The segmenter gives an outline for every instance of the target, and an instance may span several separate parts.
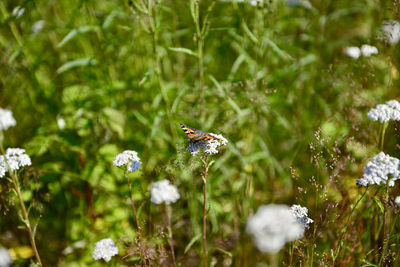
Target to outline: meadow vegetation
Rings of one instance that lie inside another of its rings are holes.
[[[395,118],[382,122],[368,119],[370,109],[399,97],[400,46],[382,32],[382,25],[400,17],[399,1],[298,0],[228,1],[198,0],[133,0],[129,1],[71,0],[46,1],[30,0],[0,0],[0,108],[11,110],[17,125],[0,130],[1,155],[9,148],[24,148],[32,163],[13,171],[9,169],[0,180],[0,247],[6,248],[13,258],[14,266],[35,266],[39,261],[29,237],[33,235],[42,266],[174,266],[226,266],[400,266],[399,208],[394,199],[400,194],[399,183],[361,186],[356,184],[366,164],[382,151],[394,158],[400,157],[400,124]],[[276,253],[262,253],[254,244],[246,224],[263,204],[301,205],[308,208],[308,217],[314,221],[305,228],[304,237],[288,243]],[[229,142],[210,155],[201,151],[194,157],[187,149],[189,141],[179,123],[224,136]],[[180,192],[167,204],[155,199],[151,192],[153,184],[166,179]],[[94,259],[95,242],[107,238],[113,239],[119,252],[108,262]],[[136,151],[139,158],[136,172],[118,168],[113,160],[124,150]],[[376,46],[378,53],[354,58],[348,55],[348,46],[360,47],[365,44]],[[387,177],[397,179],[396,173],[389,173]],[[21,204],[26,206],[26,217]]]

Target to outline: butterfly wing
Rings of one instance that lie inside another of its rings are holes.
[[[186,133],[189,138],[189,139],[194,140],[198,135],[202,132],[193,128],[191,128],[183,124],[180,124],[180,126],[185,133]]]
[[[201,141],[220,140],[210,134],[206,134],[201,131],[187,126],[183,124],[180,124],[181,127],[185,133],[186,133],[190,140],[194,142]]]

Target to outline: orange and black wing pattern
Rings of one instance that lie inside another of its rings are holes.
[[[181,127],[185,133],[186,133],[190,140],[194,142],[199,141],[206,141],[213,140],[217,140],[219,139],[209,134],[206,134],[201,131],[187,126],[183,124],[180,124]]]

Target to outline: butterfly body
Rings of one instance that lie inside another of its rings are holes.
[[[190,141],[191,142],[196,143],[194,142],[204,141],[215,140],[219,140],[219,139],[207,133],[203,133],[202,131],[189,127],[183,124],[180,124],[180,126],[187,135]]]

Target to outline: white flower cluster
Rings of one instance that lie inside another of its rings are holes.
[[[395,203],[399,208],[400,206],[400,196],[397,196],[395,199]]]
[[[153,185],[151,191],[151,202],[155,203],[156,204],[160,204],[164,202],[167,204],[175,203],[180,197],[178,190],[175,186],[171,184],[169,180],[161,180],[163,181],[155,182]]]
[[[372,160],[367,163],[363,170],[363,176],[355,181],[357,185],[366,186],[372,184],[379,184],[383,183],[384,184],[388,183],[389,186],[394,186],[394,181],[398,179],[400,175],[399,166],[400,162],[398,158],[391,157],[383,152],[378,153]]]
[[[101,240],[96,243],[95,242],[95,247],[92,256],[95,260],[103,259],[107,262],[111,261],[111,257],[118,254],[118,248],[115,244],[113,240],[111,238],[107,238]]]
[[[386,104],[380,104],[376,106],[377,107],[372,109],[367,113],[368,118],[374,121],[380,120],[378,121],[383,122],[384,122],[392,120],[395,121],[399,121],[400,119],[400,103],[395,100],[391,100],[386,102]]]
[[[398,43],[398,42],[400,39],[400,23],[397,21],[385,21],[382,26],[382,29],[383,35],[387,42],[393,45],[394,44]]]
[[[9,129],[8,128],[16,125],[16,122],[14,118],[13,119],[12,111],[5,109],[0,108],[0,131],[5,130]]]
[[[12,265],[13,261],[9,252],[6,248],[0,247],[0,266],[3,267],[8,267]]]
[[[365,44],[361,46],[361,49],[357,47],[346,47],[344,50],[344,51],[346,55],[355,59],[359,58],[361,54],[362,55],[365,57],[368,57],[374,54],[378,54],[378,50],[375,46],[371,46]]]
[[[9,169],[8,168],[12,171],[18,170],[22,167],[31,165],[31,161],[30,157],[26,154],[24,149],[16,148],[8,148],[5,155],[0,155],[0,178],[2,178]]]
[[[119,167],[124,166],[126,165],[129,172],[137,171],[139,168],[141,164],[140,159],[137,152],[135,151],[129,150],[125,150],[125,151],[119,154],[114,158],[113,165]]]
[[[309,218],[308,217],[308,210],[306,207],[302,207],[299,205],[292,205],[290,209],[292,213],[296,218],[298,222],[302,224],[304,228],[307,228],[309,223],[313,223],[313,220]]]
[[[301,238],[304,234],[304,228],[293,215],[290,208],[285,205],[278,205],[272,204],[270,205],[264,205],[259,208],[256,214],[249,218],[247,222],[246,230],[253,238],[255,245],[261,252],[276,253],[288,242]]]
[[[204,152],[208,154],[217,154],[218,152],[217,148],[220,146],[226,145],[229,141],[221,135],[220,135],[209,133],[209,135],[214,137],[218,139],[213,140],[209,140],[193,142],[189,142],[189,144],[187,148],[187,151],[191,152],[194,157],[200,151],[200,147]]]
[[[42,30],[45,25],[45,21],[44,20],[40,20],[38,21],[37,21],[33,24],[31,29],[33,33],[33,34],[37,34]]]

